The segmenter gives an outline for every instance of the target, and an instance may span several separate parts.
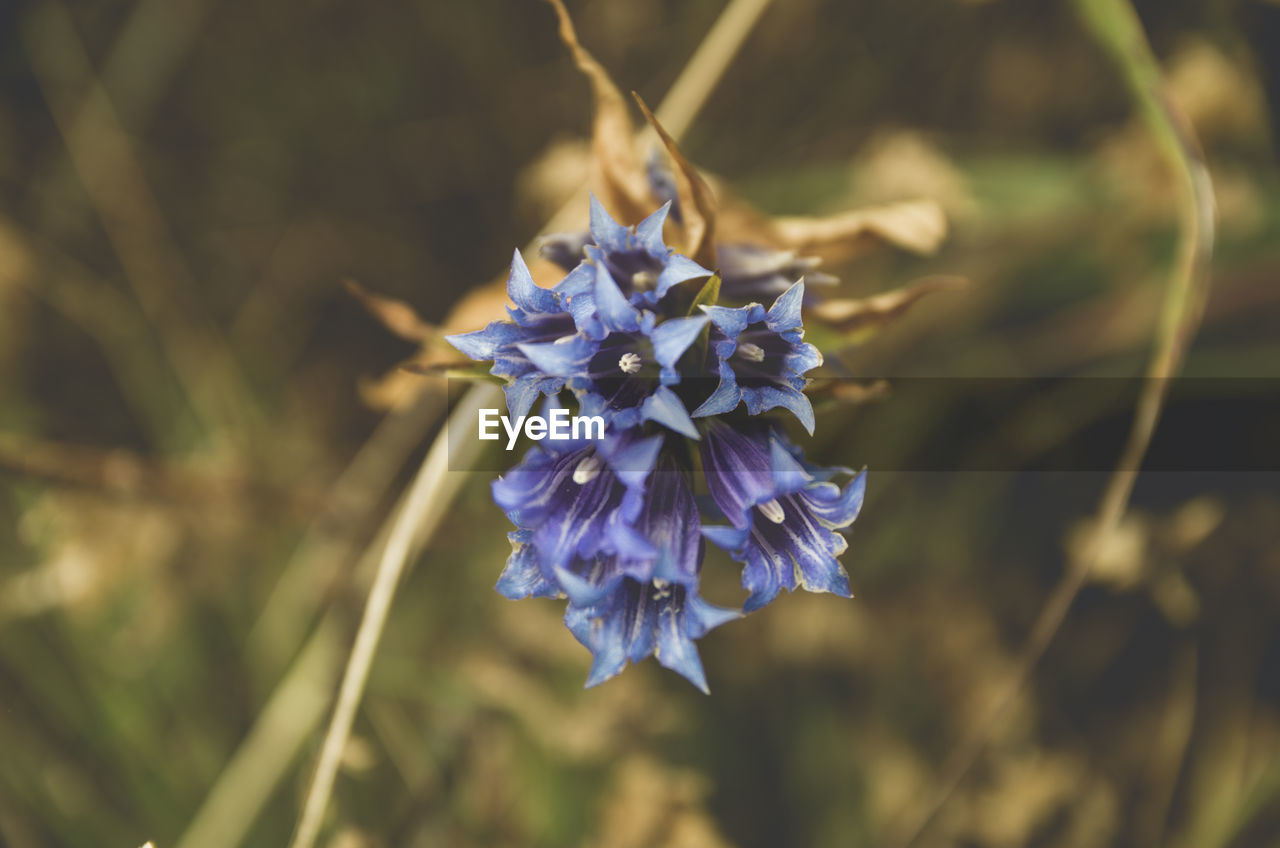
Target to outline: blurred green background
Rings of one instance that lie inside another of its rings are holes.
[[[445,413],[435,392],[386,416],[382,378],[413,353],[342,290],[349,277],[441,321],[463,293],[498,276],[584,177],[589,91],[557,39],[550,7],[531,0],[376,3],[219,0],[10,0],[0,5],[0,762],[0,846],[284,845],[292,830],[386,518]],[[872,468],[867,503],[845,556],[857,599],[794,595],[701,641],[711,697],[648,661],[595,690],[581,690],[590,658],[560,624],[560,601],[507,602],[491,591],[509,547],[484,474],[474,473],[400,589],[338,779],[321,843],[330,846],[878,846],[923,811],[946,755],[991,704],[1048,593],[1078,550],[1106,473],[897,473],[841,434],[857,407],[819,417],[816,458]],[[1174,244],[1173,186],[1113,67],[1065,3],[937,0],[786,0],[768,9],[685,138],[685,152],[768,212],[794,215],[925,195],[946,207],[953,233],[939,254],[923,259],[885,249],[835,268],[849,293],[872,294],[935,272],[968,276],[970,293],[938,295],[845,359],[854,374],[905,376],[1137,375],[1144,364]],[[953,846],[1266,846],[1280,844],[1280,494],[1275,473],[1163,473],[1140,477],[1130,513],[1021,698],[921,844]],[[1215,181],[1220,229],[1212,298],[1185,371],[1201,376],[1280,376],[1280,199],[1275,136],[1280,98],[1280,3],[1215,0],[1137,4],[1176,101],[1197,128]],[[583,40],[623,87],[658,102],[723,8],[720,0],[569,2]],[[1121,397],[1035,398],[1000,427],[1035,446],[1095,420],[1128,418]],[[890,398],[875,407],[893,448],[947,443],[946,412]],[[713,599],[741,601],[731,565],[710,555],[705,572]]]

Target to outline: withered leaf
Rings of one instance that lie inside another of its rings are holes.
[[[860,241],[878,239],[912,252],[923,254],[933,253],[947,234],[947,221],[941,206],[933,200],[915,200],[853,210],[826,217],[786,217],[774,219],[773,228],[782,244],[798,251],[815,251],[839,254],[852,252]]]
[[[394,334],[408,341],[422,344],[438,336],[438,328],[420,318],[412,307],[404,301],[387,297],[373,293],[351,278],[343,279],[345,289],[361,303],[368,312]]]
[[[688,160],[683,156],[674,140],[656,118],[639,95],[632,91],[633,96],[646,119],[658,135],[676,168],[674,173],[682,211],[685,240],[682,252],[707,267],[714,267],[716,263],[715,249],[716,203],[710,187]]]
[[[571,53],[579,70],[588,78],[593,94],[595,109],[592,136],[592,176],[599,198],[614,217],[626,224],[635,224],[651,211],[652,200],[644,179],[644,170],[634,147],[634,131],[625,98],[598,61],[581,45],[571,18],[561,0],[547,0],[554,8],[559,21],[559,36]]]
[[[922,298],[934,292],[963,290],[969,286],[968,280],[961,277],[940,275],[923,279],[910,285],[874,296],[854,299],[848,298],[827,300],[816,304],[808,309],[809,316],[843,335],[846,341],[880,327],[897,318]]]

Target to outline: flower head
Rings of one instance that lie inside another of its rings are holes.
[[[518,249],[514,254],[507,283],[507,294],[516,306],[508,308],[509,320],[489,323],[483,330],[447,336],[445,340],[473,360],[494,362],[490,373],[507,381],[504,388],[509,408],[513,415],[524,416],[540,396],[554,396],[564,387],[564,378],[541,371],[522,350],[522,345],[548,342],[573,333],[575,328],[572,316],[562,308],[560,295],[536,285]]]
[[[585,259],[600,260],[608,268],[628,298],[636,302],[656,302],[674,285],[686,280],[709,276],[709,271],[676,253],[661,261],[668,249],[661,239],[662,224],[668,219],[681,221],[680,205],[669,170],[654,163],[662,161],[655,156],[647,170],[653,195],[664,205],[634,228],[625,228],[612,219],[594,197],[591,229],[544,236],[539,245],[540,254],[570,272]],[[817,270],[822,260],[787,249],[777,249],[751,242],[717,243],[715,255],[723,298],[731,302],[778,296],[802,278],[811,285],[828,286],[838,282],[837,278]],[[656,236],[658,243],[643,244],[641,237],[651,240]],[[561,287],[562,293],[569,293],[572,287]]]
[[[588,687],[618,674],[626,664],[655,654],[661,664],[678,672],[706,692],[705,676],[694,641],[716,626],[739,616],[739,612],[710,605],[698,595],[698,587],[703,555],[699,518],[688,480],[688,472],[678,467],[670,453],[665,453],[649,479],[647,493],[633,530],[648,545],[582,562],[581,568],[561,574],[561,582],[570,600],[565,622],[574,634],[595,656]]]
[[[845,547],[837,531],[851,524],[861,503],[862,477],[843,489],[826,480],[832,473],[806,465],[775,424],[755,417],[777,408],[788,409],[812,432],[814,421],[804,375],[823,361],[815,347],[803,341],[803,283],[792,284],[769,306],[702,303],[701,314],[686,315],[688,297],[677,303],[668,295],[673,287],[708,272],[665,246],[660,235],[669,204],[631,228],[619,225],[593,198],[591,238],[580,260],[553,289],[537,288],[517,253],[509,279],[510,319],[449,340],[471,357],[494,360],[493,373],[507,378],[511,410],[523,415],[540,394],[549,412],[566,402],[608,421],[604,440],[543,441],[492,485],[493,498],[517,528],[508,535],[513,549],[496,587],[505,597],[567,597],[566,625],[594,655],[588,685],[599,683],[651,654],[705,691],[705,676],[694,641],[741,612],[708,604],[699,593],[705,537],[744,563],[742,583],[750,593],[742,612],[765,606],[785,587],[850,595],[848,577],[835,558]],[[710,499],[729,524],[705,527],[694,499],[690,447],[698,439]],[[715,391],[702,389],[717,375]]]
[[[579,332],[550,341],[522,342],[517,345],[521,355],[546,377],[554,377],[577,394],[584,411],[605,416],[614,427],[625,428],[652,421],[691,438],[699,437],[686,407],[671,387],[682,381],[678,364],[710,320],[705,315],[665,317],[648,307],[646,298],[675,284],[668,281],[658,283],[656,288],[636,289],[633,278],[630,296],[618,282],[619,271],[610,268],[609,257],[636,263],[653,260],[650,249],[615,252],[591,249],[587,258],[557,286],[556,295],[566,300]],[[685,268],[689,267],[667,256],[667,268]],[[620,236],[614,235],[624,246],[639,235]]]
[[[628,661],[635,663],[653,654],[662,665],[679,673],[704,692],[709,692],[701,660],[694,642],[715,627],[740,616],[738,612],[710,605],[698,595],[696,587],[655,581],[645,583],[626,577],[614,591],[587,605],[569,604],[564,621],[576,638],[592,652],[594,659],[586,686],[596,685],[620,673]]]
[[[702,307],[714,326],[711,343],[717,359],[720,382],[714,393],[692,413],[696,418],[729,413],[744,402],[752,416],[781,406],[793,413],[811,434],[814,428],[814,416],[811,403],[803,391],[807,383],[804,373],[822,364],[823,360],[818,348],[804,342],[801,309],[805,285],[799,281],[778,297],[767,311],[757,302],[738,308],[711,305]]]
[[[634,227],[623,226],[610,216],[598,199],[591,196],[589,241],[580,242],[580,254],[569,253],[568,247],[579,243],[576,236],[568,243],[551,248],[551,253],[571,260],[575,268],[581,268],[578,259],[592,267],[594,273],[569,276],[556,290],[569,301],[570,308],[583,332],[596,337],[608,330],[598,318],[607,315],[619,321],[622,303],[643,308],[654,308],[674,285],[690,280],[709,277],[711,272],[666,245],[663,239],[663,229],[671,204],[664,204]]]
[[[847,574],[837,558],[848,546],[840,531],[849,527],[859,514],[865,490],[865,473],[859,474],[844,489],[826,479],[843,469],[822,470],[801,463],[776,427],[766,425],[737,429],[718,422],[709,426],[701,447],[710,493],[731,525],[703,527],[704,536],[745,564],[741,583],[751,593],[743,607],[746,613],[770,604],[782,588],[834,593],[844,597],[852,597]]]
[[[590,560],[601,554],[648,556],[648,545],[635,534],[633,526],[642,508],[646,482],[656,460],[662,440],[660,436],[643,438],[636,429],[611,433],[603,441],[586,444],[547,441],[529,451],[519,465],[495,481],[492,488],[494,500],[520,530],[529,532],[517,541],[532,547],[533,557],[525,556],[524,547],[517,549],[508,565],[522,575],[532,563],[537,565],[546,581],[556,581],[558,570],[567,568],[576,560]],[[536,585],[529,574],[513,580],[512,586]]]
[[[817,349],[803,341],[803,282],[790,285],[770,306],[700,303],[702,314],[685,315],[687,297],[678,304],[668,295],[674,286],[708,272],[665,246],[660,235],[669,204],[631,228],[620,226],[593,198],[591,242],[582,248],[584,258],[552,289],[536,287],[517,252],[509,279],[510,319],[449,340],[471,357],[494,360],[493,373],[507,378],[511,410],[523,415],[540,394],[549,412],[566,402],[608,421],[604,440],[543,441],[492,485],[493,498],[517,528],[508,535],[513,549],[496,587],[505,597],[567,597],[566,625],[594,655],[588,686],[601,682],[651,654],[705,691],[706,679],[694,640],[741,613],[709,604],[699,593],[705,537],[743,563],[742,583],[750,593],[742,612],[765,606],[785,587],[850,595],[847,575],[836,559],[846,544],[837,531],[852,523],[862,500],[862,476],[843,489],[828,481],[833,472],[806,465],[775,424],[756,417],[779,407],[789,410],[812,432],[814,421],[804,374],[823,362]],[[690,446],[701,438],[701,460],[712,502],[729,524],[705,527],[694,501]],[[713,392],[702,389],[714,375],[720,379]]]

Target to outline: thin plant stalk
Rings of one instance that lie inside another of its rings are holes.
[[[23,35],[39,85],[89,199],[120,262],[133,295],[160,342],[209,441],[216,446],[223,439],[244,453],[260,423],[257,406],[220,331],[201,316],[187,293],[201,289],[169,231],[160,205],[150,188],[139,155],[94,67],[65,4],[59,0],[45,0],[26,20]]]
[[[337,697],[335,707],[292,843],[296,847],[314,845],[336,774],[402,572],[422,543],[434,532],[464,480],[464,473],[448,474],[452,462],[463,468],[471,465],[480,451],[478,440],[457,438],[451,452],[448,435],[451,428],[466,429],[484,407],[494,406],[502,398],[498,386],[486,383],[472,388],[463,397],[429,451],[392,526],[375,575]]]
[[[1199,326],[1210,283],[1210,267],[1214,238],[1214,205],[1212,184],[1193,130],[1164,92],[1162,74],[1134,9],[1128,0],[1075,0],[1078,12],[1093,37],[1118,66],[1142,119],[1158,145],[1178,186],[1179,244],[1168,282],[1152,351],[1127,441],[1100,499],[1091,539],[1083,554],[1072,562],[1043,607],[1019,653],[1014,672],[982,719],[972,727],[944,763],[935,793],[919,819],[895,845],[910,846],[920,839],[982,753],[1062,625],[1099,554],[1118,527],[1126,511],[1143,460],[1155,430],[1168,389]]]

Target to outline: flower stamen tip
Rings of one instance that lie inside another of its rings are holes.
[[[604,464],[602,459],[597,453],[591,453],[579,462],[572,475],[572,479],[576,484],[583,485],[595,479],[600,473]]]
[[[633,352],[629,352],[622,355],[618,362],[619,369],[625,374],[633,374],[639,371],[643,362],[642,358],[637,354]]]
[[[758,505],[759,510],[767,519],[775,524],[781,524],[785,519],[785,513],[783,508],[776,499],[771,499]]]

